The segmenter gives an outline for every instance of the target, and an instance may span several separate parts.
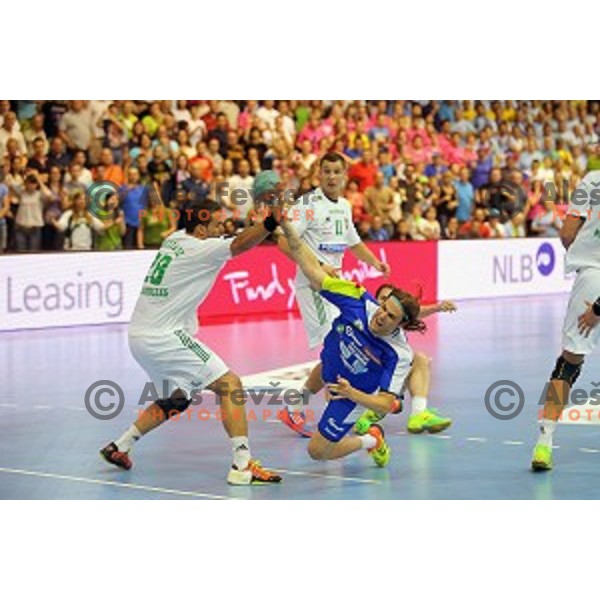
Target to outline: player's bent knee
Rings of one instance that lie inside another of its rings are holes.
[[[316,439],[315,437],[319,433],[315,433],[311,439],[308,445],[307,449],[309,456],[312,460],[319,461],[326,460],[327,456],[327,451],[323,444],[323,440]]]
[[[170,398],[158,400],[154,403],[162,410],[166,419],[167,419],[187,410],[192,401],[183,396],[177,396],[175,395]]]
[[[576,363],[566,359],[564,355],[561,355],[557,360],[555,367],[551,375],[551,380],[556,380],[563,381],[569,384],[572,387],[580,375],[583,365],[583,357],[580,362]],[[566,353],[570,360],[576,359],[576,355],[572,355],[571,353]]]
[[[220,396],[231,395],[238,391],[243,389],[241,380],[238,375],[230,371],[228,371],[208,387],[218,395]]]

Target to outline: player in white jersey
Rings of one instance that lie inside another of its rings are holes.
[[[122,436],[101,450],[101,456],[110,463],[125,469],[133,467],[129,453],[138,439],[173,416],[183,413],[202,389],[208,389],[217,393],[224,427],[232,442],[233,464],[226,480],[231,484],[272,483],[280,482],[282,478],[262,467],[250,454],[245,407],[240,401],[242,386],[240,379],[213,350],[194,337],[197,327],[197,308],[207,296],[226,261],[261,243],[278,226],[273,216],[246,229],[235,238],[220,238],[219,204],[208,202],[187,210],[185,227],[166,238],[149,270],[133,313],[129,329],[129,343],[132,354],[151,379],[158,394],[166,395],[149,406]]]
[[[566,271],[576,273],[563,327],[563,349],[547,386],[539,439],[534,449],[531,466],[535,470],[547,470],[552,468],[552,450],[553,434],[563,410],[568,402],[572,386],[580,375],[585,357],[595,349],[600,339],[600,328],[589,326],[594,324],[592,303],[600,296],[600,170],[587,174],[571,196],[568,213],[560,233],[561,241],[567,250],[566,261]],[[595,310],[600,314],[600,303]]]
[[[315,255],[327,274],[335,277],[339,275],[345,250],[350,249],[356,257],[386,275],[390,274],[389,266],[377,258],[361,240],[353,224],[351,204],[341,195],[346,183],[346,162],[339,153],[329,152],[320,159],[320,187],[298,199],[291,212],[290,221],[301,238]],[[313,290],[303,272],[298,267],[295,282],[296,296],[307,335],[310,350],[320,346],[328,333],[335,318],[340,314],[336,307]],[[300,409],[291,412],[286,409],[279,413],[284,423],[299,433],[308,436],[304,414]],[[323,386],[320,363],[312,371],[304,385],[304,397],[317,393]],[[279,236],[278,246],[287,256],[292,257],[285,236]]]

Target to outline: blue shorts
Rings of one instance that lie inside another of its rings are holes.
[[[328,441],[335,442],[339,442],[353,427],[355,420],[346,421],[346,419],[353,411],[357,405],[356,403],[347,399],[329,401],[318,424],[318,430]]]

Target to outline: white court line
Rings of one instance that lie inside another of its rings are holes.
[[[111,481],[59,474],[33,471],[0,467],[0,472],[56,479],[77,482],[118,487],[167,494],[214,499],[233,499],[229,497],[205,493],[149,486],[138,484]]]
[[[599,449],[591,448],[579,448],[580,451],[586,453],[599,453],[600,451]]]
[[[0,407],[11,408],[17,407],[17,404],[15,403],[0,403]]]
[[[270,469],[273,471],[290,475],[306,476],[311,477],[347,481],[352,481],[362,483],[382,484],[379,480],[366,479],[353,477],[346,477],[342,476],[308,472],[302,471],[295,471],[279,469]]]
[[[486,438],[476,437],[470,437],[466,438],[466,441],[475,442],[486,442],[487,440]]]
[[[428,437],[436,439],[452,439],[452,436],[448,435],[440,434],[429,435]]]
[[[518,446],[522,445],[525,443],[522,441],[509,440],[505,440],[501,442],[503,445]]]
[[[41,410],[50,410],[52,407],[49,405],[34,405],[30,408]]]

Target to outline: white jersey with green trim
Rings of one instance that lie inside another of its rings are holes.
[[[148,271],[139,297],[133,312],[129,328],[129,336],[148,336],[161,335],[165,332],[183,329],[194,334],[197,328],[197,308],[209,293],[221,269],[231,257],[231,245],[234,238],[209,238],[201,240],[190,235],[183,230],[178,230],[166,238]]]
[[[301,197],[297,204],[290,210],[289,217],[298,234],[306,243],[320,261],[337,269],[341,268],[344,254],[347,248],[357,245],[361,240],[353,224],[351,204],[342,196],[336,201],[330,200],[319,187]],[[296,274],[296,287],[305,287],[310,284],[298,267]]]
[[[578,216],[585,219],[573,242],[566,253],[566,272],[572,272],[582,268],[590,267],[600,269],[600,169],[588,173],[583,179],[571,195],[568,212],[569,215]]]

